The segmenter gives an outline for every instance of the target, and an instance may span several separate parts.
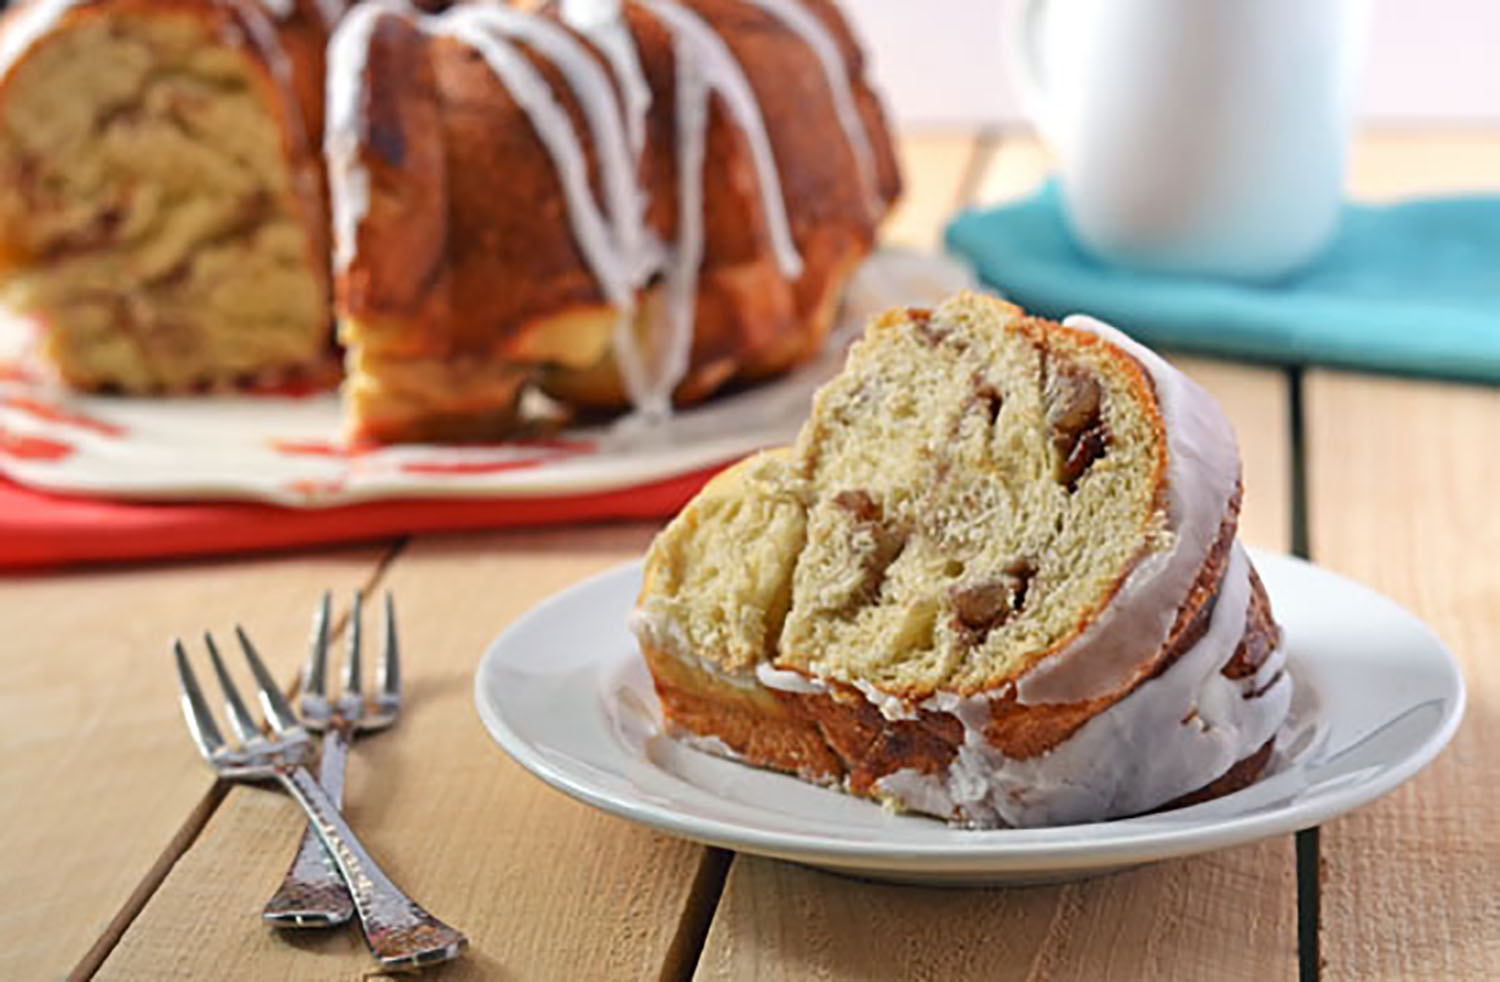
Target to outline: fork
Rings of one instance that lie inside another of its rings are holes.
[[[334,804],[341,804],[345,768],[350,744],[356,734],[388,728],[399,716],[401,684],[393,602],[390,592],[385,593],[383,649],[376,680],[377,694],[367,699],[362,686],[361,655],[363,595],[356,590],[350,623],[342,695],[330,701],[327,695],[327,678],[331,593],[325,591],[315,617],[298,708],[303,727],[324,732],[318,780]],[[263,908],[262,918],[280,927],[323,927],[344,924],[353,916],[353,902],[311,823],[305,829],[298,851],[279,888]]]
[[[244,703],[209,633],[203,636],[223,694],[229,726],[238,743],[226,742],[204,697],[181,641],[174,639],[173,648],[180,689],[180,700],[189,731],[202,756],[221,778],[239,781],[274,779],[302,806],[328,854],[332,857],[350,893],[369,948],[385,969],[409,969],[457,958],[468,942],[463,934],[427,912],[403,893],[375,862],[306,765],[315,755],[311,736],[299,722],[242,628],[234,629],[256,684],[258,699],[270,728],[264,732]]]

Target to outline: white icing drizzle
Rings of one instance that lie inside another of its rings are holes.
[[[737,752],[717,736],[699,734],[681,727],[672,727],[668,735],[674,741],[695,750],[725,759],[740,762],[745,762],[744,756]]]
[[[740,66],[725,43],[700,17],[673,0],[643,0],[643,4],[673,33],[679,74],[686,60],[700,73],[701,83],[721,97],[747,139],[756,172],[773,252],[783,276],[794,278],[801,274],[802,263],[793,240],[775,160],[757,99]],[[704,110],[702,127],[695,126],[685,135],[679,119],[678,142],[703,142],[707,116]]]
[[[619,0],[562,0],[561,17],[566,24],[588,38],[609,62],[615,78],[620,84],[625,104],[626,127],[632,153],[638,160],[645,148],[646,121],[653,99],[652,92],[644,74],[635,42],[622,16]]]
[[[635,295],[660,265],[660,247],[648,236],[645,224],[646,199],[638,181],[639,157],[630,149],[623,116],[609,77],[581,42],[558,23],[501,7],[468,8],[468,19],[523,42],[559,69],[584,112],[596,152],[612,229],[612,243],[588,258],[600,284],[620,284],[620,293],[605,292],[616,312],[612,347],[629,397],[634,404],[648,403],[658,395],[632,331],[636,310]],[[557,103],[555,112],[534,113],[517,88],[500,73],[528,114],[562,174],[580,176],[586,205],[569,193],[569,212],[576,240],[583,242],[594,233],[592,228],[579,228],[579,221],[592,222],[582,208],[593,210],[586,161],[580,145],[575,158],[582,171],[573,171],[573,151],[560,155],[553,149],[571,141],[577,147],[570,121]],[[550,100],[550,90],[538,74],[535,79]],[[457,36],[462,33],[453,27],[461,18],[444,21]]]
[[[321,21],[326,28],[332,28],[342,17],[348,6],[347,0],[315,0],[314,7]],[[292,17],[296,10],[296,0],[257,0],[278,20],[284,21]]]
[[[21,55],[56,26],[66,12],[85,0],[34,0],[28,4],[11,11],[4,23],[4,30],[0,34],[0,74],[8,72]]]
[[[608,76],[580,43],[549,21],[498,6],[463,5],[435,18],[383,0],[370,0],[344,18],[330,43],[325,144],[333,209],[335,270],[344,272],[357,254],[358,229],[369,209],[370,179],[360,157],[366,62],[376,19],[384,12],[398,13],[428,33],[449,35],[475,48],[522,108],[548,154],[563,186],[572,234],[608,303],[617,311],[612,345],[625,388],[638,414],[649,419],[670,414],[672,392],[689,369],[704,241],[703,172],[710,94],[718,94],[745,136],[757,177],[772,251],[781,272],[790,279],[800,275],[803,264],[795,246],[774,156],[754,92],[724,41],[695,14],[671,0],[643,0],[646,7],[671,33],[677,69],[677,147],[679,227],[670,248],[657,243],[645,224],[645,196],[638,180],[651,94],[618,0],[568,0],[563,7],[564,20],[598,47],[621,90],[618,98]],[[608,212],[607,221],[589,187],[588,158],[571,121],[544,78],[507,39],[518,41],[557,67],[582,108],[589,127]],[[634,335],[637,291],[657,273],[664,273],[665,311],[645,352]]]
[[[317,0],[315,6],[325,26],[331,28],[338,23],[348,7],[347,0]]]
[[[822,694],[828,691],[828,685],[820,679],[792,670],[777,669],[769,662],[760,662],[756,668],[756,678],[765,687],[798,694]]]
[[[632,304],[631,279],[621,261],[604,218],[592,195],[585,152],[562,105],[558,102],[545,79],[518,50],[493,31],[485,29],[490,11],[479,7],[457,8],[452,16],[441,19],[440,31],[469,43],[484,58],[526,114],[556,167],[563,189],[574,236],[608,301],[620,308]]]
[[[620,260],[637,268],[627,271],[626,278],[640,282],[658,264],[644,240],[645,197],[635,177],[636,161],[610,78],[580,41],[558,23],[501,6],[468,9],[471,20],[493,27],[509,37],[520,40],[558,68],[578,100],[588,122],[596,154],[601,158],[599,167]],[[462,14],[452,20],[455,25],[462,19]]]
[[[1162,649],[1177,614],[1216,539],[1241,470],[1233,431],[1212,398],[1156,355],[1102,322],[1076,316],[1065,322],[1123,348],[1141,363],[1153,380],[1168,440],[1168,545],[1141,561],[1107,606],[1075,642],[1015,682],[975,696],[942,691],[914,706],[863,681],[854,686],[889,721],[913,719],[916,709],[952,714],[963,724],[966,736],[947,772],[937,776],[906,768],[878,781],[879,793],[905,807],[978,827],[1047,825],[1098,820],[1147,811],[1210,783],[1269,741],[1288,715],[1292,684],[1284,669],[1285,651],[1273,651],[1250,679],[1227,679],[1222,674],[1244,635],[1251,598],[1250,563],[1238,541],[1233,542],[1205,634],[1158,676],[1141,683],[1043,755],[1020,760],[1008,758],[985,736],[993,701],[1015,691],[1022,703],[1071,703],[1114,693],[1131,684]],[[830,693],[827,680],[767,664],[757,665],[756,680],[767,688],[805,694]]]
[[[268,14],[265,6],[252,0],[216,0],[222,5],[231,7],[245,25],[255,46],[260,52],[295,116],[303,147],[307,145],[306,121],[302,119],[296,103],[292,65],[282,44],[276,27]]]
[[[781,21],[807,44],[819,61],[833,100],[836,115],[855,160],[856,169],[871,216],[878,216],[883,206],[879,196],[878,183],[873,150],[851,86],[849,70],[836,41],[823,22],[803,6],[799,0],[750,0],[755,4]]]
[[[1058,652],[1041,661],[1017,681],[1017,698],[1023,704],[1071,703],[1112,694],[1128,686],[1163,648],[1177,616],[1177,609],[1187,596],[1214,544],[1240,476],[1238,446],[1231,426],[1211,396],[1153,352],[1114,328],[1092,318],[1073,315],[1063,324],[1093,333],[1124,350],[1141,363],[1153,381],[1166,432],[1168,456],[1168,545],[1138,562],[1106,606],[1082,632]]]
[[[1232,551],[1223,587],[1205,635],[1165,671],[1085,723],[1065,741],[1042,755],[1022,760],[1008,759],[987,741],[983,729],[990,719],[988,699],[978,698],[941,700],[965,726],[965,739],[946,775],[927,775],[907,768],[878,781],[879,790],[911,809],[950,818],[975,827],[1027,827],[1102,820],[1147,811],[1210,783],[1270,740],[1287,716],[1293,682],[1284,671],[1284,650],[1275,650],[1251,678],[1235,680],[1221,675],[1243,635],[1250,598],[1249,561],[1237,542]]]
[[[678,192],[678,230],[668,256],[664,288],[666,292],[665,338],[658,337],[651,347],[660,353],[660,381],[647,399],[636,403],[638,411],[648,418],[669,413],[671,391],[688,370],[694,333],[698,277],[704,249],[703,178],[710,94],[719,94],[744,133],[751,150],[774,253],[784,276],[799,276],[802,262],[792,241],[779,179],[759,108],[747,81],[724,42],[698,17],[670,0],[644,0],[644,5],[672,34],[676,74],[676,141]]]
[[[333,241],[333,267],[336,272],[346,271],[356,254],[359,228],[369,209],[371,188],[369,174],[360,158],[365,92],[365,74],[373,35],[379,19],[388,14],[406,15],[406,7],[370,0],[355,8],[339,25],[330,40],[327,52],[327,63],[324,152],[329,184]]]
[[[678,381],[689,369],[697,298],[697,283],[704,247],[703,185],[709,88],[700,64],[685,52],[681,39],[674,37],[676,60],[676,167],[678,183],[678,224],[675,240],[669,248],[664,287],[666,298],[664,318],[665,337],[657,330],[651,346],[661,353],[661,377]],[[670,413],[670,391],[636,408],[647,420]]]
[[[869,702],[876,707],[886,721],[914,720],[920,718],[919,712],[905,700],[900,697],[884,692],[865,680],[856,680],[853,685],[864,697]]]

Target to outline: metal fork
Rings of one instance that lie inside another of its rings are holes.
[[[395,723],[401,705],[399,659],[392,595],[385,593],[383,650],[377,673],[377,694],[367,698],[363,690],[361,656],[363,594],[356,590],[349,629],[342,695],[330,701],[327,695],[328,655],[332,592],[325,592],[315,617],[298,706],[303,726],[324,733],[318,779],[331,801],[341,806],[347,753],[355,734],[383,729]],[[311,822],[305,830],[298,851],[280,887],[263,908],[262,917],[279,927],[325,927],[346,923],[354,913],[353,902]]]
[[[204,639],[223,693],[229,724],[238,744],[225,741],[204,697],[180,639],[173,642],[182,708],[191,734],[202,756],[222,778],[243,781],[274,779],[303,807],[328,854],[332,856],[351,894],[369,948],[384,968],[407,969],[457,958],[468,942],[462,933],[429,914],[407,896],[386,875],[345,822],[337,807],[306,767],[315,754],[309,731],[302,727],[243,630],[236,625],[236,635],[255,680],[258,698],[271,732],[265,733],[250,713],[226,669],[212,637],[205,632]]]

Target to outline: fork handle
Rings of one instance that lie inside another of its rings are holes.
[[[446,961],[458,956],[468,942],[463,934],[425,911],[398,888],[382,870],[344,820],[336,805],[304,765],[282,765],[276,769],[277,777],[308,814],[310,824],[336,864],[353,899],[368,946],[384,968],[405,969]]]
[[[261,915],[267,921],[283,928],[314,928],[346,924],[354,916],[354,904],[343,878],[310,821],[305,828],[298,851],[277,891],[265,904]],[[347,726],[334,725],[329,727],[323,738],[318,780],[331,802],[338,808],[342,804],[345,767],[349,751],[350,735]]]

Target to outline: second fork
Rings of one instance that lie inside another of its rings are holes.
[[[393,602],[390,592],[385,593],[383,642],[374,697],[365,697],[362,676],[362,594],[356,590],[351,616],[341,695],[329,700],[327,690],[331,594],[325,591],[315,617],[298,707],[303,726],[324,732],[318,781],[336,805],[342,805],[344,774],[350,744],[355,734],[390,727],[399,715],[401,684]],[[264,905],[262,917],[277,926],[295,928],[336,926],[350,921],[355,909],[346,886],[311,824],[306,826],[298,851],[278,890]]]

